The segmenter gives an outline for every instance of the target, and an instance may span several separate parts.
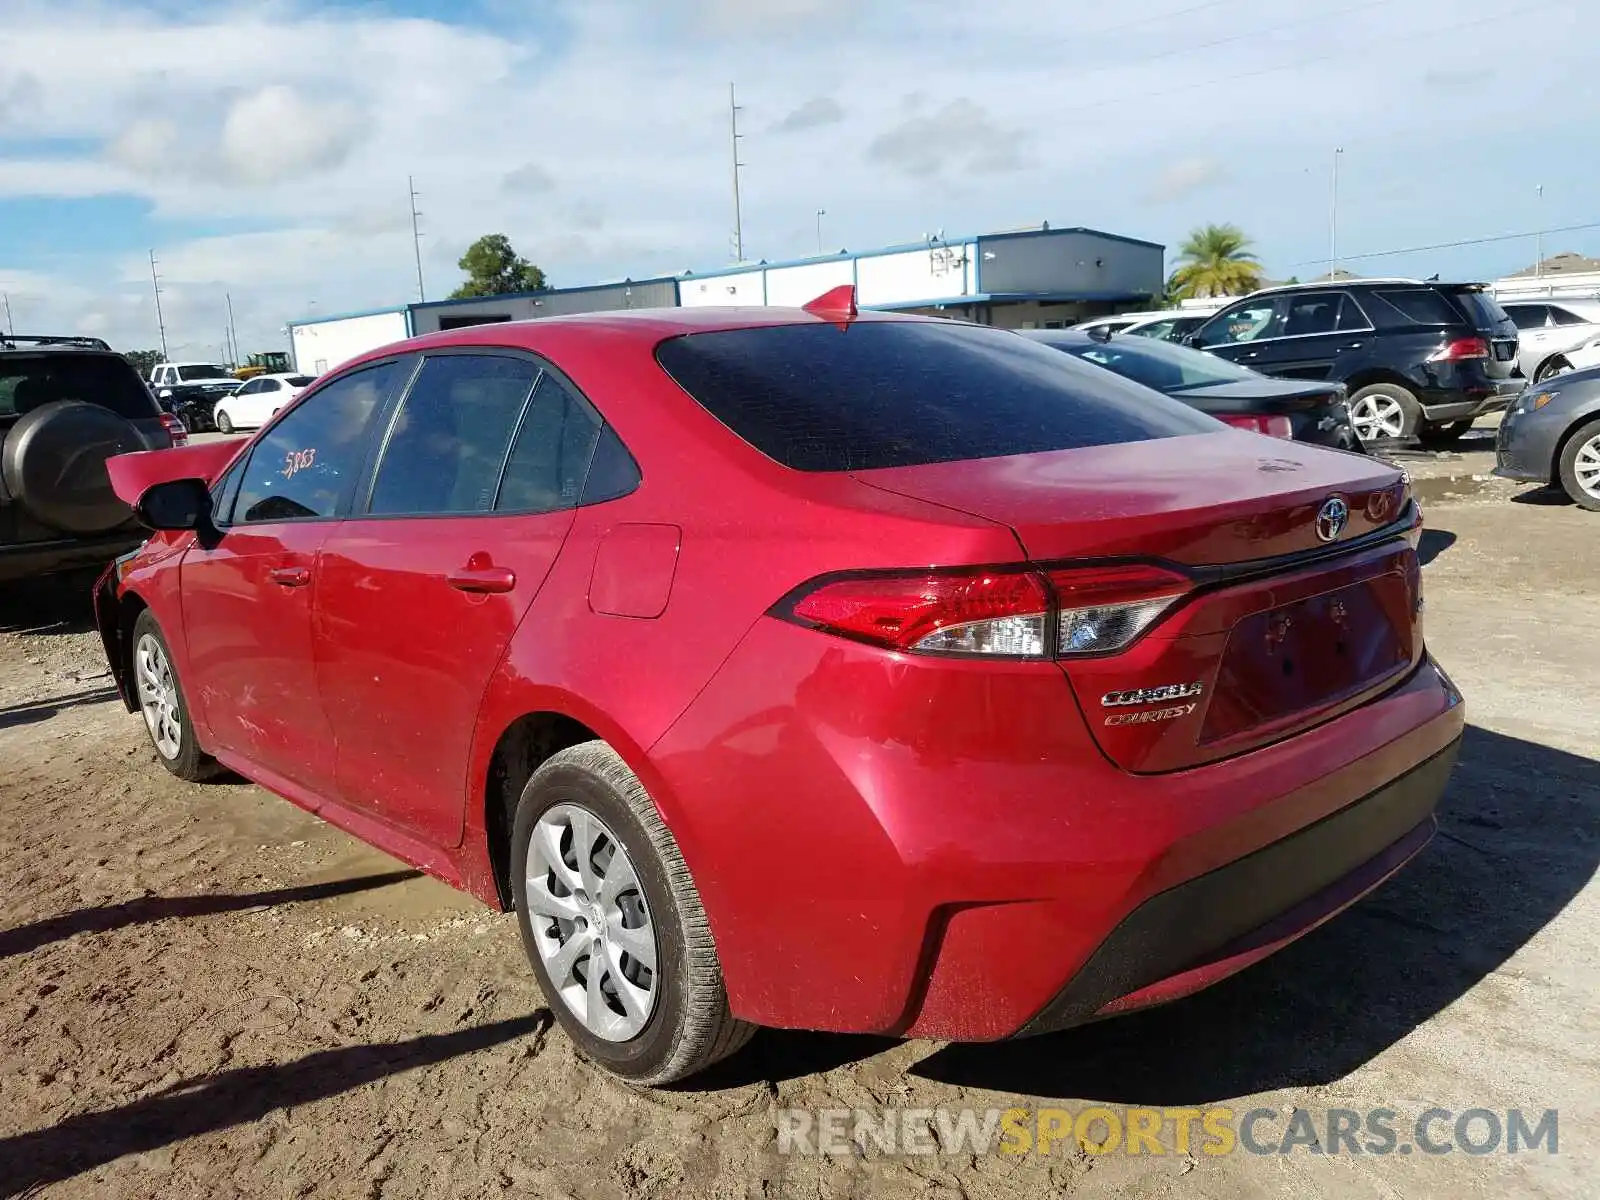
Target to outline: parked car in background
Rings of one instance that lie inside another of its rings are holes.
[[[1600,366],[1547,378],[1543,384],[1527,388],[1503,417],[1497,434],[1497,461],[1494,474],[1512,480],[1559,485],[1574,502],[1590,511],[1600,511]]]
[[[313,376],[289,373],[258,375],[239,385],[236,390],[216,403],[213,410],[214,428],[225,434],[259,428],[315,381]]]
[[[1350,420],[1343,384],[1275,379],[1191,348],[1121,334],[1085,333],[1075,329],[1059,331],[1024,331],[1025,336],[1121,375],[1236,427],[1274,436],[1359,452],[1364,450]]]
[[[143,542],[146,535],[127,504],[115,497],[105,464],[112,455],[184,444],[188,434],[176,416],[163,412],[127,360],[96,338],[29,336],[0,333],[0,583],[105,563]]]
[[[213,412],[217,400],[231,394],[240,384],[228,368],[213,363],[193,362],[168,362],[156,365],[151,372],[150,385],[160,403],[181,418],[188,429],[197,432],[215,431]]]
[[[168,771],[195,780],[224,765],[498,907],[514,909],[533,972],[578,1050],[638,1084],[684,1078],[740,1047],[756,1024],[974,1041],[1043,1032],[1174,999],[1232,974],[1325,921],[1395,873],[1427,843],[1464,724],[1460,696],[1426,653],[1420,625],[1419,516],[1403,474],[1377,459],[1247,436],[1095,366],[997,328],[858,310],[848,286],[802,310],[679,308],[563,317],[445,331],[369,353],[322,378],[253,438],[113,460],[113,477],[158,534],[102,577],[96,608],[113,675]]]
[[[1199,327],[1221,306],[1220,302],[1216,307],[1170,309],[1095,318],[1072,326],[1075,330],[1086,332],[1096,330],[1135,335],[1158,340],[1179,341]]]
[[[1272,376],[1342,383],[1348,388],[1352,420],[1363,443],[1416,437],[1427,443],[1446,443],[1461,437],[1478,417],[1501,410],[1523,385],[1512,377],[1518,354],[1517,327],[1481,285],[1395,279],[1363,279],[1267,288],[1224,308],[1188,337],[1189,344]]]
[[[1600,301],[1506,300],[1501,305],[1517,326],[1519,334],[1519,364],[1522,374],[1536,384],[1553,374],[1581,367],[1582,351],[1600,339]]]

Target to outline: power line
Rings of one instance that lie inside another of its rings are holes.
[[[1412,247],[1353,254],[1341,254],[1338,261],[1344,262],[1396,256],[1525,239],[1537,236],[1541,232],[1536,230],[1508,234],[1494,235]],[[1600,221],[1596,221],[1542,230],[1543,234],[1574,232],[1600,228]],[[1293,263],[1290,267],[1299,267],[1323,265],[1332,261],[1327,259],[1314,259]]]

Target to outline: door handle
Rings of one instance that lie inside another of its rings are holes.
[[[285,587],[302,587],[308,585],[311,580],[311,572],[306,567],[286,567],[272,569],[269,574],[270,579],[275,583]]]
[[[460,591],[481,594],[496,594],[510,592],[516,585],[515,571],[504,567],[469,565],[451,572],[446,578],[450,586]]]
[[[1354,342],[1348,343],[1340,347],[1340,350],[1354,350],[1362,348],[1365,342],[1359,341]]]

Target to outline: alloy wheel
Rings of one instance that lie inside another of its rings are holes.
[[[140,638],[135,651],[136,684],[140,705],[147,727],[159,753],[168,760],[176,760],[182,748],[182,733],[176,682],[164,648],[158,639],[147,633]]]
[[[1595,435],[1579,447],[1573,463],[1573,474],[1580,488],[1590,496],[1600,499],[1600,435]]]
[[[1404,427],[1404,412],[1398,400],[1390,395],[1379,393],[1361,397],[1351,405],[1350,413],[1352,425],[1363,442],[1399,438]]]
[[[606,1041],[619,1042],[635,1037],[647,1026],[658,1000],[658,946],[651,913],[635,867],[620,840],[598,816],[578,804],[557,804],[541,815],[531,832],[526,871],[525,892],[536,949],[558,996],[587,1031]]]

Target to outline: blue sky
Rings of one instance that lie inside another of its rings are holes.
[[[817,208],[830,251],[1032,224],[1087,225],[1176,245],[1195,224],[1227,219],[1247,230],[1273,276],[1318,274],[1329,252],[1331,162],[1341,145],[1338,245],[1346,255],[1600,221],[1600,164],[1592,154],[1592,47],[1600,42],[1600,8],[1574,0],[1306,0],[1128,0],[1114,8],[1038,4],[1038,0],[600,0],[221,0],[8,0],[0,53],[0,280],[19,326],[97,332],[128,348],[156,343],[146,255],[156,249],[174,352],[219,354],[231,294],[244,350],[282,346],[284,322],[318,312],[402,303],[416,294],[405,177],[417,176],[429,296],[442,296],[458,279],[455,260],[476,235],[503,231],[559,285],[721,266],[730,258],[726,83],[738,79],[744,124],[744,240],[750,257],[776,259],[815,253]],[[1347,261],[1368,272],[1494,277],[1532,262],[1532,236],[1452,250]],[[1600,254],[1600,228],[1550,235],[1545,248]]]

